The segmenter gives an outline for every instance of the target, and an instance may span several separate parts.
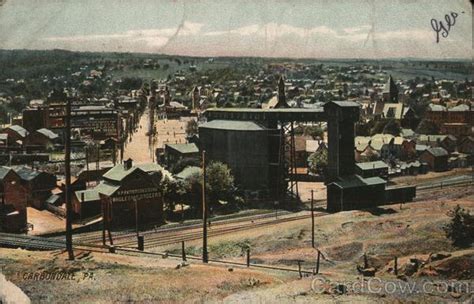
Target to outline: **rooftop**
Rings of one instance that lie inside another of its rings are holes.
[[[225,130],[248,131],[259,131],[266,130],[266,128],[257,123],[253,121],[245,121],[225,120],[213,120],[209,122],[207,122],[199,126],[199,128],[220,129]]]
[[[427,151],[434,156],[437,157],[443,156],[447,156],[449,154],[444,148],[438,147],[434,147],[427,149]]]
[[[183,144],[166,144],[165,146],[169,147],[172,149],[177,151],[182,154],[199,153],[199,150],[195,143],[185,143]]]
[[[52,140],[58,138],[59,136],[57,134],[50,130],[45,128],[40,128],[42,129],[38,129],[36,132],[40,133],[44,135],[50,139]]]
[[[26,137],[28,135],[28,131],[24,128],[21,126],[17,125],[13,125],[6,128],[15,131],[17,133],[22,137]]]
[[[378,177],[362,178],[361,176],[357,175],[352,175],[350,176],[338,178],[341,180],[331,183],[336,185],[340,188],[346,188],[344,189],[350,188],[379,185],[384,184],[385,186],[386,182],[383,178]]]
[[[374,162],[369,162],[357,163],[356,166],[358,166],[360,169],[365,170],[379,169],[388,168],[388,166],[385,162],[381,161],[372,161]]]

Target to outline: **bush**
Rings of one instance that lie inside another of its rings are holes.
[[[452,218],[449,223],[443,227],[447,237],[451,240],[453,245],[457,247],[469,247],[474,241],[474,216],[464,209],[458,205],[453,209],[447,212],[448,216]]]
[[[327,149],[323,149],[315,152],[309,156],[308,161],[308,168],[311,173],[318,174],[323,177],[327,176],[328,157],[328,153]]]

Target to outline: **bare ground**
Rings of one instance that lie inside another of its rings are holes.
[[[216,264],[205,266],[198,262],[176,269],[179,259],[156,257],[136,257],[100,254],[81,255],[83,259],[72,262],[65,261],[65,255],[57,252],[30,252],[22,250],[0,249],[0,264],[4,264],[4,272],[9,280],[16,284],[36,303],[56,303],[69,301],[107,303],[113,302],[178,303],[214,302],[237,303],[366,303],[435,302],[472,301],[471,295],[457,289],[408,292],[388,292],[382,289],[374,292],[348,290],[338,293],[340,282],[367,284],[371,279],[360,274],[355,266],[363,264],[363,256],[366,252],[368,265],[374,269],[378,287],[386,283],[421,282],[425,280],[465,280],[474,283],[474,251],[473,247],[461,250],[452,246],[445,236],[442,227],[448,220],[446,212],[458,204],[474,213],[474,189],[454,188],[450,190],[434,191],[430,199],[409,204],[388,206],[366,211],[348,211],[316,218],[315,237],[316,246],[323,254],[320,270],[325,281],[323,293],[312,287],[314,276],[299,278],[297,273],[231,266],[220,266]],[[283,223],[276,226],[234,233],[209,239],[210,258],[241,262],[245,261],[245,246],[251,247],[251,262],[256,263],[296,269],[298,260],[302,261],[303,270],[312,270],[316,260],[316,249],[311,248],[311,223],[310,218],[298,221]],[[37,281],[25,279],[24,273],[45,271],[66,270],[76,273],[76,281]],[[188,254],[200,255],[201,241],[186,243]],[[159,251],[180,252],[180,245],[155,248]],[[398,259],[399,278],[394,275],[393,266],[395,255]],[[421,266],[411,274],[410,269],[415,259]],[[85,273],[92,273],[95,280],[81,279]]]

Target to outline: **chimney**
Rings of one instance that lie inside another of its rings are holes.
[[[131,169],[133,165],[133,160],[130,158],[128,159],[124,162],[124,169],[127,170]]]

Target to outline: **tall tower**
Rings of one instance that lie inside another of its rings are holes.
[[[199,90],[197,86],[195,86],[192,92],[192,110],[195,110],[197,106],[199,106],[200,95]]]
[[[165,107],[170,105],[171,98],[170,95],[169,87],[167,86],[165,87],[164,96],[164,101],[163,106],[165,106]]]
[[[286,102],[285,88],[285,84],[283,78],[283,76],[281,76],[279,80],[278,87],[278,101],[274,108],[289,108],[288,104]]]
[[[398,94],[399,92],[397,87],[393,80],[392,76],[390,75],[386,84],[385,85],[383,93],[383,97],[384,101],[391,103],[397,103],[398,101]]]
[[[328,126],[328,183],[337,180],[338,178],[354,174],[355,168],[354,142],[355,124],[359,118],[359,106],[356,102],[342,101],[332,101],[334,102],[329,102],[324,105],[324,110],[327,116]]]

